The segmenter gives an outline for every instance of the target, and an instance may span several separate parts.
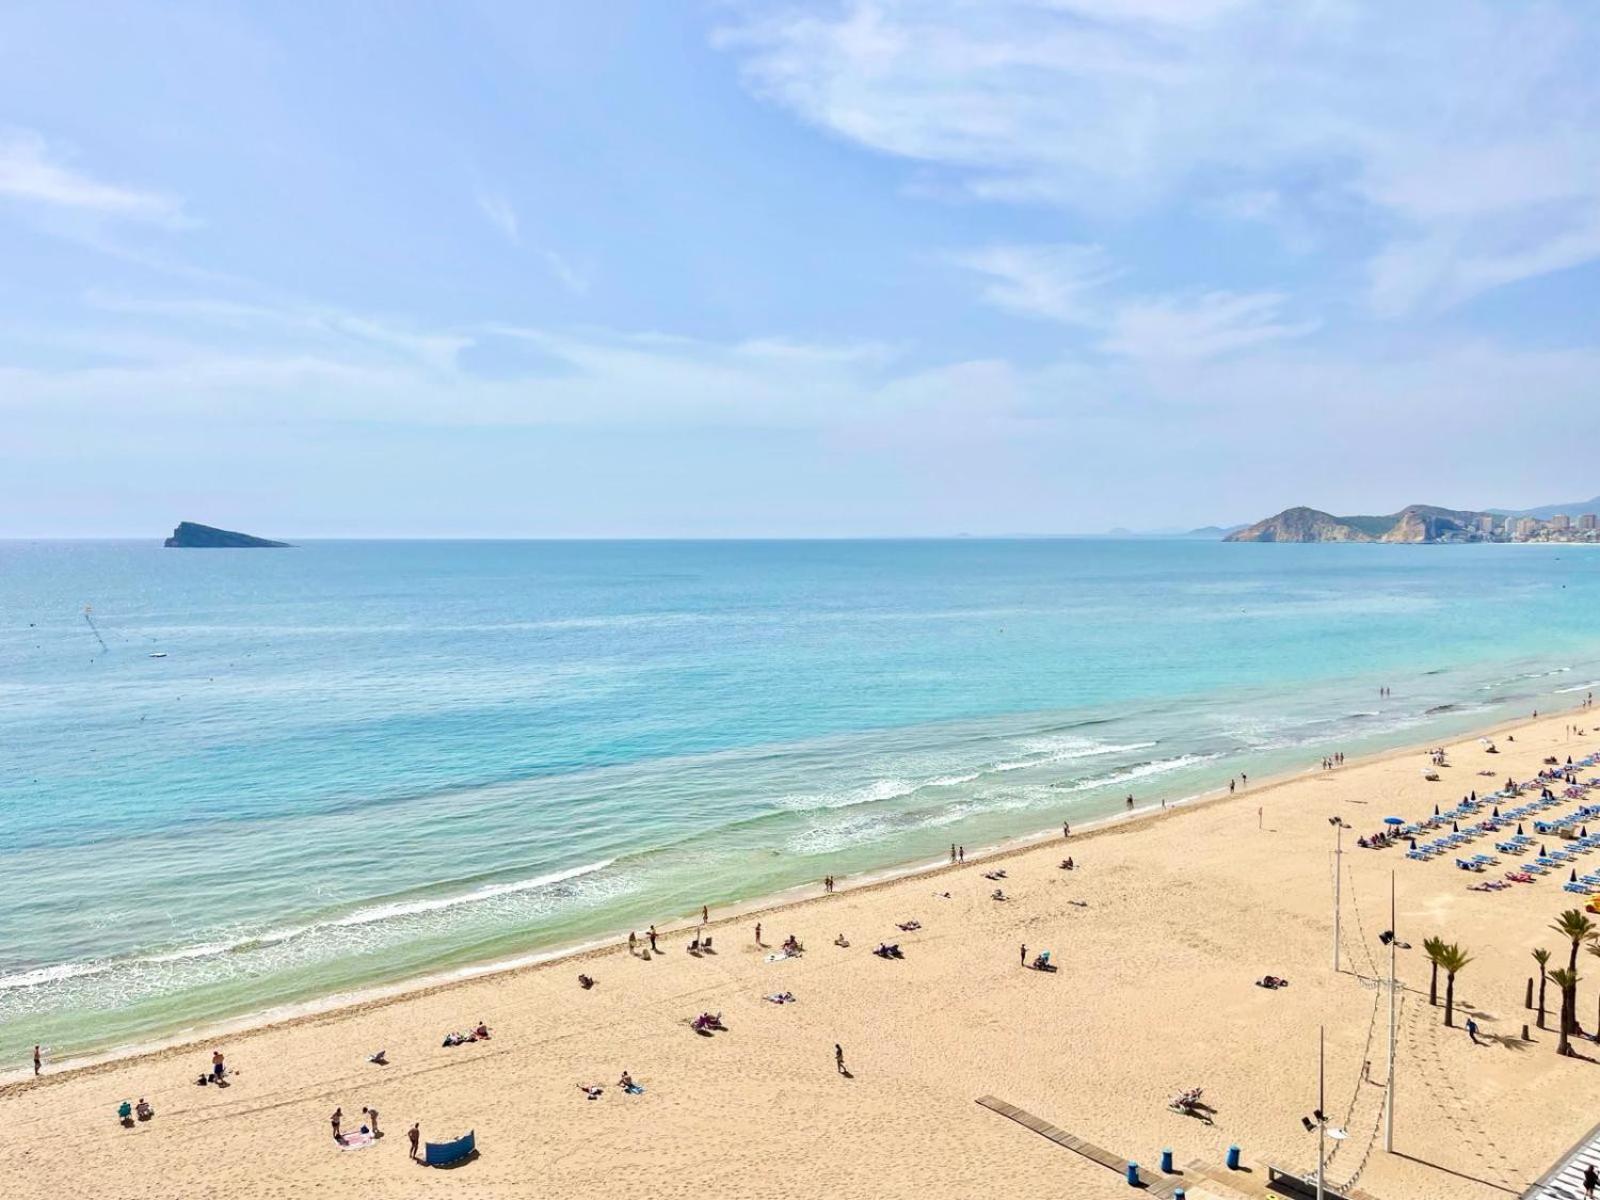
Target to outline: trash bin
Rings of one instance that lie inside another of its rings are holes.
[[[1160,1167],[1161,1171],[1166,1174],[1171,1174],[1173,1171],[1173,1153],[1170,1148],[1166,1148],[1161,1151]]]
[[[1226,1165],[1229,1170],[1238,1170],[1240,1166],[1240,1148],[1236,1145],[1230,1145],[1227,1151],[1226,1158]]]
[[[1134,1187],[1140,1187],[1139,1167],[1136,1162],[1130,1161],[1127,1166],[1126,1179],[1129,1186]]]

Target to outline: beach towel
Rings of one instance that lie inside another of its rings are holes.
[[[376,1140],[375,1135],[369,1132],[358,1132],[346,1133],[338,1144],[341,1150],[360,1150],[375,1144]]]
[[[791,953],[786,951],[780,951],[765,956],[765,961],[769,963],[775,963],[792,957]]]
[[[624,1089],[627,1094],[634,1095],[644,1094],[645,1090],[642,1086],[635,1084]]]

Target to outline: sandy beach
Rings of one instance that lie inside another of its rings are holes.
[[[1475,737],[1452,744],[1439,782],[1424,781],[1425,754],[1412,749],[980,857],[940,869],[712,921],[713,954],[686,953],[695,927],[674,921],[648,960],[620,946],[227,1034],[231,1087],[197,1087],[214,1042],[195,1042],[0,1087],[0,1167],[12,1196],[148,1197],[465,1196],[1113,1196],[1127,1189],[1116,1173],[976,1103],[991,1095],[1154,1172],[1165,1147],[1177,1162],[1221,1165],[1230,1144],[1244,1152],[1237,1188],[1190,1173],[1189,1196],[1253,1194],[1269,1162],[1310,1169],[1318,1148],[1299,1120],[1316,1105],[1318,1026],[1327,1027],[1327,1113],[1348,1131],[1327,1172],[1377,1197],[1516,1196],[1593,1124],[1600,1083],[1592,1041],[1564,1060],[1522,1004],[1535,945],[1567,957],[1549,922],[1583,899],[1563,892],[1564,872],[1495,892],[1468,890],[1515,865],[1507,858],[1485,877],[1355,844],[1391,814],[1413,819],[1512,777],[1530,780],[1548,755],[1579,757],[1600,747],[1591,712],[1565,712],[1517,727],[1492,756]],[[1401,981],[1395,1154],[1381,1150],[1385,1074],[1388,895],[1391,869],[1397,873]],[[1457,981],[1458,1029],[1428,1004],[1424,936],[1460,941],[1475,957]],[[479,1157],[452,1171],[408,1162],[406,1130],[415,1121],[433,1142],[476,1130]],[[378,1108],[385,1137],[365,1150],[340,1150],[327,1125],[336,1105],[353,1131],[364,1105]],[[1332,815],[1345,820],[1341,971],[1332,970]],[[1169,1099],[1203,1086],[1213,1124],[1171,1111]],[[116,1106],[145,1097],[155,1119],[121,1128]],[[443,1036],[484,1021],[490,1040],[446,1048]],[[1022,946],[1051,953],[1057,973],[1022,969]],[[720,1012],[728,1029],[703,1037],[690,1024],[701,1011]],[[768,961],[788,934],[804,943],[803,956]],[[881,941],[899,942],[905,959],[888,962],[870,953]],[[1580,986],[1579,1018],[1593,1017],[1594,984]],[[624,1069],[646,1090],[631,1096],[615,1085]],[[1276,992],[1254,986],[1267,973],[1291,981]],[[1481,1046],[1459,1027],[1475,1017]],[[591,1102],[577,1085],[605,1087]],[[365,1061],[383,1047],[390,1066]]]

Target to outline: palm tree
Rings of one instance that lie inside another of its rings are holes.
[[[1457,944],[1452,943],[1441,946],[1435,959],[1435,965],[1446,972],[1446,1011],[1444,1024],[1448,1027],[1453,1027],[1453,1008],[1454,986],[1456,975],[1473,961],[1472,957]]]
[[[1436,1006],[1437,1002],[1439,961],[1438,954],[1443,949],[1445,944],[1439,936],[1425,938],[1423,944],[1424,951],[1432,966],[1430,984],[1430,1006]]]
[[[1576,986],[1580,978],[1575,971],[1564,968],[1557,968],[1550,971],[1550,980],[1556,983],[1562,994],[1561,1018],[1559,1026],[1560,1034],[1557,1050],[1558,1055],[1569,1056],[1573,1053],[1569,1038],[1570,1025],[1570,1010],[1575,1000]]]
[[[1580,909],[1565,910],[1550,928],[1569,940],[1571,947],[1568,968],[1569,973],[1576,978],[1577,972],[1577,957],[1580,945],[1595,938],[1600,930]],[[1563,1031],[1570,1032],[1576,1025],[1576,1012],[1574,1003],[1564,1017],[1568,1023]]]
[[[1532,951],[1532,955],[1539,967],[1539,992],[1537,1022],[1537,1026],[1542,1029],[1544,1025],[1546,1006],[1546,985],[1548,977],[1547,965],[1551,957],[1551,952],[1544,948],[1538,948]]]

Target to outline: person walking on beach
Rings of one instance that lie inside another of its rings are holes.
[[[1246,787],[1248,786],[1248,777],[1247,773],[1241,772],[1240,776],[1241,782],[1241,786]]]
[[[32,1066],[33,1064],[33,1073],[36,1078],[39,1075],[41,1070],[41,1049],[39,1044],[36,1044],[33,1049]]]
[[[1234,794],[1235,790],[1236,782],[1235,778],[1231,777],[1230,778],[1228,789],[1230,795]]]
[[[958,849],[958,862],[964,863],[964,846],[960,846]]]
[[[848,1073],[845,1066],[844,1055],[841,1044],[836,1043],[835,1048],[835,1059],[837,1072],[842,1075],[847,1075]]]
[[[1478,1039],[1478,1026],[1473,1018],[1468,1017],[1466,1024],[1466,1030],[1472,1043],[1476,1045],[1481,1044]]]
[[[1583,1174],[1583,1182],[1586,1200],[1592,1200],[1596,1187],[1600,1185],[1600,1177],[1593,1163],[1588,1163],[1585,1167]]]
[[[703,904],[702,911],[702,924],[708,923],[708,907]]]
[[[950,847],[950,861],[953,865],[957,860],[957,848],[955,843],[952,843]]]
[[[420,1135],[420,1122],[417,1122],[408,1130],[407,1135],[409,1143],[409,1157],[414,1160],[417,1158],[418,1146]]]
[[[757,922],[754,929],[755,942],[758,947],[763,944],[761,938],[762,926],[760,922]]]
[[[1063,837],[1066,838],[1070,837],[1070,827],[1069,823],[1064,821],[1063,824]]]
[[[341,1131],[342,1113],[342,1107],[336,1107],[330,1118],[333,1138],[336,1142],[342,1143],[343,1140]]]
[[[657,952],[657,932],[655,926],[652,924],[649,929],[648,934],[648,938],[651,950],[653,953]]]
[[[1020,952],[1020,964],[1026,967],[1027,959],[1027,948],[1025,943],[1021,945]]]

